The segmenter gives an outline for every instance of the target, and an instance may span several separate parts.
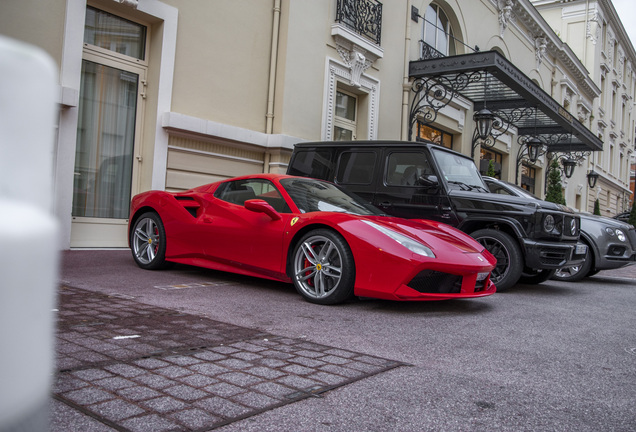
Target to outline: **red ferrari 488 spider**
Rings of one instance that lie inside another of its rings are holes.
[[[293,283],[300,294],[308,301],[321,304],[336,304],[354,296],[399,300],[432,300],[488,296],[496,291],[489,274],[496,264],[495,258],[471,237],[445,224],[423,220],[408,220],[385,216],[380,211],[329,182],[285,175],[263,174],[240,177],[205,185],[183,192],[148,191],[132,198],[129,228],[129,240],[134,260],[143,269],[160,269],[170,262],[181,263]]]

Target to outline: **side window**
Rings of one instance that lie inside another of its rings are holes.
[[[252,199],[260,199],[266,201],[277,211],[283,213],[289,213],[290,210],[285,201],[273,183],[266,180],[256,179],[243,179],[224,183],[215,191],[214,196],[219,199],[234,204],[243,206],[246,201]]]
[[[297,152],[296,151],[292,164],[288,170],[288,174],[292,175],[309,177],[327,180],[332,180],[329,176],[333,168],[333,164],[331,161],[331,152],[327,150],[302,150]]]
[[[376,155],[374,152],[366,151],[364,152],[344,152],[340,155],[337,167],[336,182],[339,184],[351,184],[368,185],[372,183],[374,167],[375,167]]]
[[[389,155],[387,163],[387,170],[385,180],[386,184],[390,186],[418,186],[420,177],[435,175],[435,173],[431,167],[427,156],[421,152],[394,152]]]

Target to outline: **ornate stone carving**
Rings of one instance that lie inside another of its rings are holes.
[[[500,28],[500,36],[503,38],[504,33],[510,22],[514,20],[514,16],[512,11],[513,7],[513,0],[497,0],[498,12],[498,17]]]
[[[360,81],[363,72],[371,66],[373,62],[366,57],[367,51],[354,44],[351,49],[339,44],[337,46],[337,50],[340,56],[351,72],[350,84],[358,88],[361,86]]]
[[[537,63],[537,69],[542,62],[542,61],[545,56],[547,49],[547,38],[541,36],[535,38],[535,56]]]
[[[112,0],[116,2],[132,8],[137,9],[138,7],[138,0]]]

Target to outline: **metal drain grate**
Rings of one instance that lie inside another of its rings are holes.
[[[324,392],[403,365],[402,363],[310,342],[304,339],[286,338],[212,320],[139,303],[127,298],[104,295],[63,286],[60,297],[57,352],[58,372],[54,389],[54,398],[118,431],[177,430],[210,430],[301,399],[318,396]]]

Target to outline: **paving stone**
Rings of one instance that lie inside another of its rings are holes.
[[[184,366],[188,366],[200,363],[202,362],[202,360],[189,356],[179,355],[181,356],[174,356],[164,357],[164,360],[168,361],[177,365]]]
[[[109,378],[114,376],[113,374],[102,369],[86,369],[82,370],[71,372],[71,374],[86,381],[93,381],[104,378]]]
[[[213,376],[220,374],[229,372],[229,369],[210,363],[203,363],[201,364],[195,365],[189,368],[204,375]]]
[[[194,354],[194,357],[205,361],[214,361],[221,360],[227,358],[227,356],[226,355],[210,351],[205,351]]]
[[[63,398],[64,397],[77,403],[83,405],[89,405],[113,399],[114,395],[101,389],[98,389],[93,387],[89,387],[69,392],[63,394]]]
[[[324,351],[325,354],[339,356],[339,357],[350,358],[357,356],[359,354],[350,351],[339,349],[329,349]]]
[[[235,353],[241,351],[238,349],[226,346],[219,346],[217,347],[211,348],[212,351],[223,354],[230,354]]]
[[[189,369],[178,366],[170,366],[163,368],[155,369],[154,372],[163,376],[170,378],[174,378],[181,377],[192,374],[193,373]]]
[[[263,358],[261,355],[249,352],[239,352],[232,354],[232,357],[251,362],[257,361]]]
[[[122,422],[122,426],[132,432],[145,432],[149,431],[158,432],[164,432],[173,431],[181,429],[177,423],[155,414],[151,414],[139,417],[131,418]]]
[[[361,376],[363,373],[359,371],[340,366],[336,365],[329,364],[318,368],[322,371],[331,373],[343,376],[343,377],[352,378]]]
[[[133,401],[139,401],[154,398],[162,395],[159,392],[150,388],[141,386],[132,387],[118,390],[117,389],[116,393],[126,399]]]
[[[184,402],[168,396],[161,397],[140,402],[140,404],[150,409],[160,413],[166,413],[184,409],[189,405]]]
[[[336,375],[320,371],[322,372],[317,372],[307,376],[308,379],[319,381],[329,385],[336,385],[343,382],[343,377],[339,375]]]
[[[280,370],[282,370],[289,374],[300,375],[306,375],[310,373],[314,372],[314,369],[308,368],[297,364],[293,364],[284,367]]]
[[[328,356],[321,357],[320,360],[328,363],[340,365],[346,364],[351,362],[351,360],[342,357],[331,355],[326,355]]]
[[[144,413],[143,409],[130,403],[120,400],[113,400],[90,406],[90,410],[110,420],[117,421],[121,420]]]
[[[247,368],[252,366],[252,364],[239,359],[235,359],[231,358],[233,359],[229,359],[218,361],[217,364],[227,368],[230,369],[236,369],[238,370]]]
[[[316,368],[322,366],[326,364],[324,361],[320,361],[325,358],[322,358],[319,360],[300,356],[292,358],[288,361],[294,363],[304,366],[312,368]]]
[[[294,392],[296,392],[296,390],[283,385],[272,382],[264,382],[251,387],[254,390],[267,395],[274,398],[281,399]]]
[[[277,404],[281,401],[263,394],[252,392],[248,392],[233,397],[232,399],[244,405],[251,407],[255,409],[262,409]]]
[[[219,382],[217,379],[209,377],[210,376],[199,374],[195,374],[184,377],[182,377],[175,379],[193,387],[199,388],[211,385]]]
[[[217,376],[218,379],[240,386],[248,386],[264,381],[264,380],[255,376],[240,372],[229,372],[231,373],[222,374]]]
[[[274,379],[285,375],[285,373],[275,369],[259,366],[261,367],[253,367],[246,370],[247,373],[269,379]]]
[[[197,401],[194,405],[206,411],[223,418],[231,418],[243,415],[251,410],[247,407],[220,397],[213,396],[209,398]]]
[[[286,385],[293,388],[301,389],[305,389],[314,386],[319,385],[319,383],[313,380],[297,376],[291,375],[286,376],[276,380],[278,383]]]
[[[118,377],[110,377],[112,378],[107,378],[99,380],[93,382],[93,384],[101,387],[108,390],[115,390],[134,386],[135,384],[134,382],[124,378]]]
[[[120,376],[127,377],[133,377],[141,375],[146,373],[146,371],[140,368],[129,365],[123,364],[116,364],[114,365],[108,365],[103,368],[109,371]]]
[[[135,381],[148,386],[155,389],[160,390],[177,384],[177,382],[171,380],[159,375],[153,374],[147,374],[133,378]]]
[[[277,368],[285,365],[289,363],[286,362],[278,359],[268,358],[264,358],[254,362],[257,364],[273,368]]]
[[[232,344],[230,346],[237,349],[242,350],[253,352],[257,352],[266,350],[266,348],[259,345],[250,343],[248,342],[240,342]]]
[[[171,415],[171,417],[177,420],[182,424],[190,429],[200,429],[211,426],[216,423],[222,421],[222,418],[217,416],[212,415],[207,412],[200,409],[192,408],[194,409],[185,410]]]
[[[210,394],[186,385],[177,385],[179,386],[170,387],[163,390],[163,392],[180,399],[186,401],[192,401],[206,397]]]
[[[76,378],[72,376],[67,374],[62,375],[58,376],[54,383],[53,389],[52,389],[54,393],[63,393],[69,391],[74,390],[85,387],[88,385],[85,381]]]
[[[156,369],[162,367],[166,367],[170,365],[169,363],[159,359],[155,358],[146,358],[148,359],[143,359],[134,361],[133,363],[143,368],[148,369]]]
[[[246,391],[244,388],[227,383],[218,383],[205,387],[204,390],[206,391],[222,397],[230,397],[235,395]]]
[[[316,358],[323,357],[324,353],[316,351],[312,351],[308,350],[304,349],[306,350],[302,350],[296,351],[296,354],[300,356],[311,358]]]

